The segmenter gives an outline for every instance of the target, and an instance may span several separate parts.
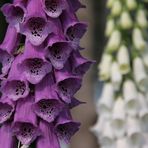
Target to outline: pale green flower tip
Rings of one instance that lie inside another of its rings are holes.
[[[123,64],[119,66],[121,74],[123,74],[124,75],[129,73],[130,71],[130,66],[127,64]]]

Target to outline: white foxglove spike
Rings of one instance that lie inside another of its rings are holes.
[[[130,60],[128,50],[126,46],[124,45],[122,45],[119,49],[118,53],[117,54],[117,60],[119,64],[120,71],[122,74],[126,74],[130,72]]]
[[[126,5],[128,9],[128,10],[132,10],[136,9],[137,5],[137,1],[135,0],[126,0]]]
[[[148,25],[146,13],[143,9],[139,9],[137,13],[136,20],[138,25],[142,28],[147,28]]]
[[[107,6],[108,8],[112,8],[113,4],[115,0],[107,0]]]
[[[112,56],[109,54],[104,54],[102,58],[102,60],[98,68],[99,68],[99,79],[103,81],[108,80],[110,77],[110,69],[112,60]]]
[[[106,26],[105,35],[108,37],[111,35],[115,27],[115,21],[113,19],[109,19],[107,22]]]
[[[129,143],[131,147],[133,147],[140,148],[142,143],[142,132],[141,127],[139,121],[139,119],[130,117],[128,117],[127,120],[127,135],[129,139]]]
[[[140,107],[139,116],[141,124],[141,125],[143,132],[148,132],[148,106],[146,98],[143,94],[139,93],[138,95],[139,97]]]
[[[118,30],[114,30],[111,35],[108,41],[107,46],[108,47],[106,47],[108,52],[112,52],[117,51],[120,45],[121,41],[121,32]]]
[[[141,91],[147,91],[148,89],[148,77],[146,72],[145,69],[142,59],[140,57],[136,57],[133,62],[133,70],[134,78],[138,86]]]
[[[131,80],[126,80],[123,85],[123,96],[125,100],[125,109],[127,114],[131,116],[136,116],[139,111],[139,102],[137,98],[138,96],[137,90],[135,85],[133,81]]]
[[[114,148],[131,148],[129,145],[127,137],[124,137],[117,139],[116,143],[116,147]]]
[[[120,0],[115,0],[112,7],[111,11],[111,15],[114,16],[119,16],[121,14],[122,8],[122,4]]]
[[[141,30],[138,28],[134,28],[132,35],[132,37],[133,43],[136,49],[139,50],[144,50],[146,47],[146,43],[143,37]]]
[[[122,29],[130,29],[132,27],[133,23],[132,19],[129,12],[127,11],[123,11],[120,17],[120,25]]]
[[[111,81],[115,90],[119,90],[120,88],[120,87],[122,80],[122,76],[120,72],[119,64],[117,62],[113,62],[111,66]]]
[[[108,121],[107,120],[104,124],[104,129],[100,138],[100,141],[101,145],[102,145],[109,148],[109,147],[112,148],[113,148],[113,147],[115,143],[114,131],[113,130],[111,126],[111,123]]]
[[[119,138],[119,137],[123,137],[125,133],[126,130],[125,119],[126,121],[125,117],[126,119],[125,113],[124,102],[123,98],[119,97],[118,97],[115,103],[113,108],[112,121],[112,125],[115,135],[115,136]]]
[[[110,118],[113,104],[114,104],[114,92],[113,87],[111,83],[108,83],[104,84],[103,90],[100,98],[97,103],[97,109],[101,116],[105,118]]]

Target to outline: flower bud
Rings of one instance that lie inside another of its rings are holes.
[[[119,65],[117,62],[113,62],[111,66],[111,81],[113,85],[115,90],[118,90],[120,87],[122,79],[122,76],[120,72]]]
[[[108,41],[107,45],[107,49],[109,52],[113,52],[117,50],[121,42],[121,34],[119,30],[114,30],[111,35]]]
[[[122,10],[122,5],[120,0],[115,0],[115,2],[114,2],[111,10],[111,14],[114,16],[119,16]]]
[[[136,16],[136,20],[138,24],[141,28],[146,28],[147,26],[147,22],[146,13],[143,9],[139,9]]]
[[[124,11],[123,11],[120,18],[120,24],[122,29],[130,29],[131,28],[133,24],[132,19],[129,13],[130,12]]]
[[[117,60],[119,64],[119,67],[121,74],[125,74],[129,73],[130,69],[130,60],[128,50],[126,46],[124,45],[122,45],[119,50],[117,54]]]
[[[136,0],[126,0],[126,4],[128,9],[131,10],[132,10],[136,9],[137,5],[137,4]]]
[[[142,59],[140,57],[136,57],[133,62],[133,68],[134,74],[134,78],[138,86],[141,91],[146,91],[148,87],[148,77],[146,72],[145,69]]]
[[[113,19],[109,19],[107,22],[106,26],[105,35],[108,37],[111,35],[115,27],[115,23]]]
[[[102,58],[102,60],[98,68],[99,68],[100,73],[99,74],[99,79],[103,81],[106,80],[108,80],[110,77],[110,68],[112,60],[112,56],[108,54],[104,54]]]
[[[145,46],[146,48],[146,43],[143,37],[141,30],[138,28],[134,28],[132,35],[132,37],[133,43],[136,49],[139,50],[144,50]]]

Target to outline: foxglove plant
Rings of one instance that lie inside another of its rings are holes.
[[[13,4],[5,4],[1,9],[9,25],[4,39],[0,46],[0,55],[1,71],[0,76],[1,84],[0,89],[1,93],[0,106],[0,134],[2,138],[0,140],[0,145],[5,148],[31,148],[34,144],[38,148],[46,147],[60,148],[60,142],[63,141],[69,144],[71,137],[80,129],[80,123],[73,121],[70,111],[73,108],[84,103],[76,99],[74,95],[80,89],[84,75],[93,62],[83,57],[80,53],[80,40],[86,31],[87,26],[85,22],[80,22],[75,14],[78,9],[86,7],[77,0],[14,0]]]
[[[103,81],[103,89],[101,94],[96,104],[97,110],[99,117],[96,124],[91,129],[98,138],[101,148],[111,148],[109,147],[118,148],[138,148],[147,147],[147,142],[146,144],[145,138],[147,138],[148,126],[148,102],[147,98],[148,82],[148,59],[148,48],[146,40],[148,36],[147,31],[147,17],[146,10],[144,6],[144,2],[136,0],[127,0],[123,1],[117,0],[107,0],[107,6],[111,12],[108,17],[106,27],[105,34],[108,39],[100,64],[98,66],[99,74],[98,72],[99,80]]]

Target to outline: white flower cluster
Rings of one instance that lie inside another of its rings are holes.
[[[98,101],[96,106],[99,117],[97,123],[91,129],[95,134],[98,138],[101,148],[148,148],[148,140],[147,142],[148,134],[148,77],[148,46],[146,41],[148,36],[147,33],[148,24],[147,21],[146,10],[142,1],[136,0],[108,0],[107,6],[110,10],[107,22],[106,29],[105,33],[108,39],[101,61],[98,67],[99,72],[98,75],[100,80],[104,82],[102,93]]]

